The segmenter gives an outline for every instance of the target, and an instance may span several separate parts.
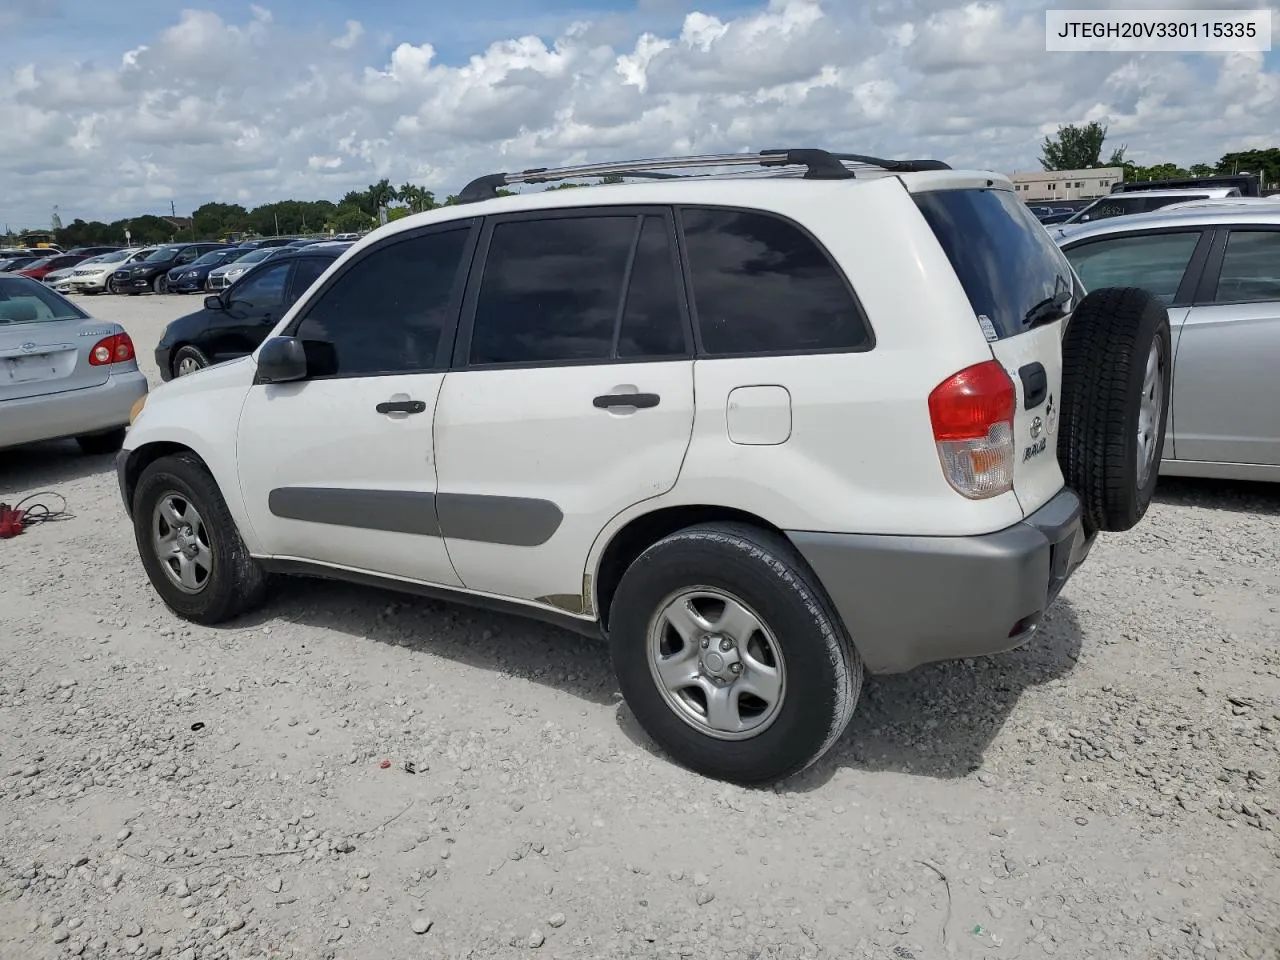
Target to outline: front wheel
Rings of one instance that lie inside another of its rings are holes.
[[[173,360],[173,373],[175,378],[189,375],[209,366],[211,362],[205,353],[193,345],[184,345],[175,354]]]
[[[791,545],[778,535],[743,523],[704,524],[677,532],[648,548],[630,565],[618,587],[608,618],[613,665],[624,697],[644,730],[679,762],[704,775],[743,784],[773,782],[807,768],[831,748],[850,721],[862,683],[862,664],[850,639],[817,580]]]
[[[154,294],[165,294],[169,290],[167,276],[161,274],[156,277],[153,282],[152,286]]]
[[[119,291],[116,285],[114,278],[108,278],[105,284],[104,289],[105,293],[112,295],[117,295]]]
[[[225,622],[260,605],[266,594],[266,573],[250,555],[212,475],[200,459],[190,452],[160,458],[143,470],[133,498],[133,518],[136,546],[151,583],[167,606],[184,619],[208,625]]]

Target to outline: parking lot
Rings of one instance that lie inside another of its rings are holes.
[[[1276,957],[1280,948],[1280,486],[1165,479],[1146,518],[1130,533],[1102,538],[1031,645],[1006,656],[923,668],[906,676],[869,679],[846,737],[819,765],[775,790],[739,790],[686,773],[655,752],[619,701],[604,647],[547,626],[357,587],[308,581],[286,582],[263,613],[220,629],[197,627],[169,614],[146,581],[119,498],[111,457],[85,457],[68,441],[0,453],[0,500],[55,490],[74,514],[0,543],[0,783],[0,957],[359,958],[516,956],[758,958]],[[125,324],[155,389],[154,346],[168,320],[199,307],[198,296],[76,298],[88,310]]]

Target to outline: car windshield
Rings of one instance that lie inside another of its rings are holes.
[[[118,250],[102,254],[84,262],[89,263],[116,263],[124,260],[130,255],[131,251],[125,250]]]
[[[205,253],[194,261],[191,266],[202,265],[217,264],[225,261],[228,255],[228,251],[218,250]]]
[[[257,248],[234,261],[238,264],[245,264],[258,262],[270,256],[276,252],[276,248]]]
[[[21,277],[0,277],[0,328],[17,323],[40,322],[49,322],[86,319],[87,315],[43,284]]]
[[[1208,199],[1207,195],[1192,194],[1168,196],[1157,196],[1145,195],[1140,192],[1123,194],[1113,194],[1099,199],[1080,210],[1064,223],[1075,224],[1122,216],[1154,211],[1173,204],[1196,200]]]
[[[51,265],[55,258],[47,257],[29,263],[25,269],[33,269]]]
[[[174,259],[178,254],[182,247],[178,246],[164,246],[156,249],[151,255],[146,258],[146,262],[160,262]]]

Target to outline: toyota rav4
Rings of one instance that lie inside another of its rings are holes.
[[[251,355],[162,385],[139,408],[118,461],[119,482],[149,581],[175,614],[203,624],[225,621],[263,603],[273,574],[320,575],[511,610],[606,638],[624,698],[644,728],[677,760],[707,775],[743,783],[772,781],[807,767],[832,746],[851,719],[864,674],[902,672],[931,661],[994,654],[1025,644],[1100,532],[1128,530],[1142,518],[1152,496],[1168,412],[1169,317],[1159,302],[1137,288],[1085,290],[1051,239],[1000,175],[812,149],[496,173],[471,182],[457,203],[379,228],[327,267]],[[625,181],[584,189],[509,193],[504,186],[591,177]]]

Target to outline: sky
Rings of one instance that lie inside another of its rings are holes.
[[[332,199],[384,177],[426,185],[442,198],[482,173],[601,160],[819,146],[889,157],[934,157],[956,166],[1014,172],[1039,169],[1040,140],[1063,124],[1099,120],[1110,127],[1106,150],[1124,144],[1134,162],[1213,162],[1226,151],[1280,145],[1280,54],[1045,53],[1044,3],[941,0],[473,0],[397,3],[386,0],[114,0],[0,0],[0,196],[0,229],[48,226],[55,204],[63,222],[190,211],[211,200],[252,205],[283,199]],[[1126,1],[1073,0],[1058,7],[1265,8],[1256,0]]]

